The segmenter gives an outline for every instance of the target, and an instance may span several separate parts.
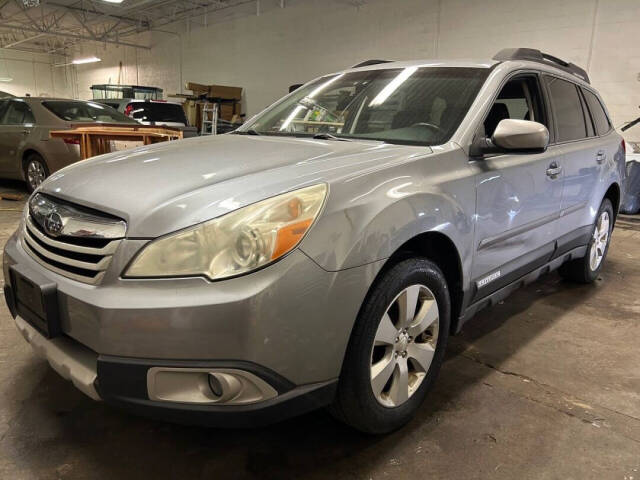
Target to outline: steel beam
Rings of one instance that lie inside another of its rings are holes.
[[[105,43],[149,50],[149,46],[107,39],[96,39],[85,35],[75,34],[66,32],[56,31],[39,30],[35,28],[23,26],[11,25],[0,23],[0,29],[8,29],[21,31],[35,33],[44,33],[51,36],[70,38],[81,41],[87,41]]]
[[[33,36],[24,38],[4,45],[0,46],[0,48],[8,49],[29,41],[37,39],[47,35],[49,35],[45,33],[40,33],[42,34],[37,34]]]
[[[126,23],[133,25],[139,25],[140,23],[137,19],[129,17],[117,15],[101,12],[97,10],[59,4],[54,2],[48,2],[44,5],[56,6],[54,7],[74,12],[80,12],[97,16],[111,18]]]

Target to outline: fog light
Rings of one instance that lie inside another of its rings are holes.
[[[198,404],[218,404],[237,405],[254,403],[266,400],[277,396],[277,391],[265,381],[250,372],[237,369],[211,368],[185,368],[153,367],[148,370],[147,377],[147,389],[149,399],[155,401]]]
[[[238,375],[225,372],[210,372],[208,378],[209,386],[215,397],[215,399],[219,404],[236,400],[243,392],[246,388]]]
[[[222,397],[223,393],[223,388],[219,380],[214,374],[210,374],[208,378],[209,382],[209,386],[216,397]]]

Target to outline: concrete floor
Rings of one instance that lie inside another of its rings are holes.
[[[0,310],[0,479],[86,478],[91,479],[139,478],[466,478],[540,478],[640,480],[640,218],[625,217],[619,222],[601,279],[594,286],[578,286],[563,282],[557,274],[550,274],[494,308],[482,312],[458,337],[453,338],[437,386],[415,419],[405,429],[385,437],[369,437],[350,430],[322,411],[260,430],[218,430],[184,427],[135,417],[88,399],[36,357],[16,330],[3,301]],[[0,201],[0,249],[17,224],[23,203]],[[21,184],[2,182],[0,191],[21,190]]]

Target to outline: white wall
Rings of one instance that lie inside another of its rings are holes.
[[[50,55],[38,55],[14,50],[0,49],[0,77],[9,77],[14,79],[10,82],[0,82],[0,90],[19,96],[29,95],[66,96],[71,95],[72,76],[74,72],[70,69],[53,66],[56,59]]]
[[[286,93],[288,86],[369,58],[409,59],[416,58],[489,58],[501,48],[519,46],[538,48],[585,67],[605,100],[617,125],[640,116],[640,51],[637,38],[640,28],[640,0],[368,0],[357,8],[345,0],[287,0],[285,9],[278,8],[279,0],[261,0],[263,11],[257,17],[254,4],[244,7],[252,10],[200,29],[182,25],[180,36],[158,33],[138,39],[154,44],[151,51],[125,48],[110,47],[96,51],[105,60],[99,65],[78,66],[78,95],[82,98],[90,98],[90,84],[118,80],[118,63],[122,61],[122,83],[137,83],[162,87],[167,94],[181,90],[180,80],[241,86],[245,88],[246,112],[251,115]]]

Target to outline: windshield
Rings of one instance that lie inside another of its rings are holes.
[[[180,105],[167,103],[145,102],[133,102],[128,104],[125,113],[136,120],[143,122],[170,122],[181,123],[187,126],[187,121],[184,110]]]
[[[422,145],[437,145],[446,142],[453,134],[463,118],[489,72],[487,68],[431,67],[408,67],[347,73],[324,77],[304,86],[238,130],[255,134],[305,136],[328,134],[342,138],[381,140],[390,143]]]
[[[108,106],[92,102],[65,100],[59,101],[45,101],[41,104],[62,120],[73,122],[93,122],[138,124],[134,121],[123,114]]]

